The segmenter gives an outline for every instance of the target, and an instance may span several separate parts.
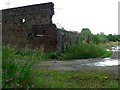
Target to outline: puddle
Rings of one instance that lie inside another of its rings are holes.
[[[101,61],[89,63],[87,64],[80,64],[75,67],[86,66],[103,66],[101,67],[109,66],[113,66],[120,65],[120,63],[117,58],[115,59],[107,58],[103,58]]]
[[[115,66],[120,65],[119,57],[118,56],[120,53],[120,46],[113,46],[115,47],[111,47],[111,49],[105,49],[108,51],[112,51],[113,53],[111,57],[112,58],[104,58],[99,61],[85,64],[79,64],[74,67],[87,66],[103,66],[101,67],[110,66]]]
[[[118,59],[105,58],[103,59],[102,60],[98,62],[90,63],[87,65],[94,66],[112,66],[119,65]]]

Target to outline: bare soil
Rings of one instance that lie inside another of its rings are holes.
[[[106,72],[112,74],[116,76],[118,76],[118,72],[120,72],[118,70],[119,66],[104,66],[106,67],[98,66],[87,66],[87,65],[76,67],[77,65],[82,64],[90,63],[91,62],[95,61],[97,60],[82,59],[81,60],[77,60],[67,61],[60,61],[56,60],[52,61],[43,61],[38,63],[38,61],[35,65],[34,63],[34,70],[35,68],[38,69],[38,68],[41,69],[53,70],[62,71],[73,71],[88,72],[96,71],[99,72]]]
[[[118,74],[120,71],[119,67],[120,67],[119,65],[117,66],[118,65],[114,66],[104,66],[106,67],[100,66],[89,66],[85,65],[77,67],[76,66],[80,64],[86,64],[94,62],[99,61],[102,59],[100,58],[96,58],[94,59],[86,59],[72,60],[62,61],[64,60],[57,60],[43,61],[37,62],[33,65],[34,69],[43,69],[52,70],[63,71],[61,72],[68,71],[73,71],[86,72],[90,72],[94,71],[101,72],[106,72],[112,74],[116,76],[118,76]],[[110,57],[113,58],[111,59],[118,58],[118,53],[112,53],[114,54]]]

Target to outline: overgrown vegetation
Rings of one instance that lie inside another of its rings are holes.
[[[87,72],[82,73],[78,71],[68,72],[51,71],[47,70],[35,69],[31,69],[32,65],[32,61],[31,63],[30,60],[29,60],[25,62],[20,63],[16,61],[15,62],[15,57],[16,53],[15,50],[7,46],[8,47],[3,47],[2,52],[3,50],[2,54],[3,58],[2,63],[3,64],[2,71],[2,80],[3,88],[118,88],[118,78],[111,75],[105,73],[95,72]],[[51,55],[53,55],[52,58],[54,57],[54,54]]]
[[[118,88],[118,78],[106,73],[98,72],[97,71],[93,72],[84,72],[74,71],[68,72],[60,71],[62,72],[58,71],[44,70],[37,69],[33,71],[35,72],[33,73],[37,76],[35,77],[34,78],[34,87],[41,88]]]
[[[89,44],[85,43],[80,43],[80,44],[69,47],[71,48],[66,49],[64,55],[64,59],[80,59],[93,58],[100,57],[104,58],[105,57],[109,57],[112,53],[108,51],[106,51],[106,50],[103,46],[94,44],[92,43]]]
[[[91,34],[93,33],[89,30],[91,29],[85,28],[83,28],[79,37],[80,41],[86,40],[88,35],[90,36],[90,41],[94,42],[96,44],[106,43],[111,42],[115,42],[120,41],[120,35],[114,35],[116,34],[112,35],[113,34],[106,35],[102,32],[99,34]]]
[[[30,51],[20,50],[14,51],[14,58],[18,60],[31,60],[35,61],[37,60],[42,61],[53,59],[60,59],[58,60],[65,59],[63,60],[70,59],[81,59],[101,57],[103,58],[105,57],[109,57],[112,53],[108,51],[106,51],[106,48],[110,48],[112,45],[112,43],[108,41],[111,41],[113,36],[113,35],[108,35],[108,36],[103,33],[97,34],[98,35],[93,35],[89,29],[87,28],[83,28],[77,42],[79,42],[75,44],[77,45],[73,45],[69,47],[66,49],[65,49],[64,53],[58,52],[43,53],[41,50],[28,50]],[[90,43],[91,44],[87,44],[87,42],[86,41],[89,35]],[[118,37],[114,35],[114,37],[115,37],[117,38],[112,41],[116,40],[120,40],[119,39]],[[114,41],[113,43],[115,43]]]
[[[79,40],[77,44],[71,46],[66,49],[65,49],[64,53],[59,52],[43,53],[42,51],[38,50],[31,50],[27,51],[21,50],[15,50],[9,46],[3,46],[2,49],[2,82],[3,88],[15,88],[24,87],[28,88],[32,87],[47,88],[118,88],[118,78],[113,76],[112,75],[100,72],[86,72],[82,73],[78,71],[70,72],[64,72],[52,71],[37,69],[35,70],[31,69],[33,62],[32,64],[32,60],[35,61],[40,61],[54,59],[65,59],[63,60],[70,59],[81,59],[92,58],[101,57],[99,58],[109,57],[112,53],[108,51],[106,51],[106,48],[113,46],[113,44],[116,45],[116,43],[111,43],[108,41],[117,41],[120,39],[116,38],[112,39],[110,34],[108,37],[103,34],[103,33],[95,35],[94,35],[89,31],[87,31],[87,35],[84,31],[83,33],[85,33],[79,37]],[[88,38],[88,34],[91,34],[89,35],[90,39],[90,43],[87,43],[86,40],[87,36]],[[24,61],[26,62],[22,62],[22,60]]]
[[[56,59],[60,60],[63,59],[61,60],[72,59],[81,59],[94,58],[98,58],[102,57],[100,58],[109,57],[112,53],[109,51],[105,51],[107,50],[103,47],[105,46],[99,45],[97,45],[93,43],[88,44],[85,42],[83,42],[78,44],[68,47],[70,48],[65,49],[64,53],[59,52],[55,51],[57,52],[44,53],[39,50],[35,50],[23,51],[24,50],[20,51],[21,50],[14,51],[15,58],[14,56],[14,58],[18,60],[28,60],[39,61],[43,61],[47,60]]]
[[[55,59],[59,59],[59,60],[63,59],[63,55],[64,57],[63,53],[59,52],[55,51],[57,52],[53,51],[55,52],[45,53],[44,53],[39,50],[31,50],[27,51],[21,50],[14,50],[15,54],[15,59],[20,60],[24,60],[37,61],[44,61],[49,60],[53,59],[51,60]]]
[[[91,43],[90,45],[89,45],[85,43],[79,45],[81,45],[82,46],[77,46],[77,48],[76,52],[72,50],[74,49],[74,47],[67,50],[66,50],[64,54],[63,54],[56,52],[51,53],[47,54],[42,53],[38,51],[16,51],[12,48],[8,46],[4,46],[2,49],[2,80],[3,88],[23,88],[21,87],[29,88],[33,87],[46,88],[102,88],[117,88],[118,86],[118,79],[116,76],[115,78],[109,74],[97,72],[90,72],[82,73],[78,71],[72,72],[62,72],[43,70],[35,69],[31,69],[32,65],[32,63],[30,60],[32,56],[32,55],[36,55],[31,59],[35,59],[33,58],[37,56],[39,57],[34,60],[41,59],[45,60],[45,58],[51,59],[50,58],[54,59],[59,58],[66,58],[66,56],[70,49],[72,52],[76,53],[78,50],[83,51],[79,48],[81,47],[87,52],[87,50],[95,50],[88,53],[90,54],[87,54],[91,56],[90,53],[97,51],[93,48],[95,48],[99,50],[97,45]],[[19,55],[19,59],[22,57],[29,57],[25,59],[26,62],[19,62],[15,60],[18,58],[18,54]],[[105,50],[101,49],[100,49],[101,51],[99,52],[103,52]],[[82,52],[84,55],[87,53]],[[89,56],[87,56],[82,57],[85,58]],[[72,55],[71,52],[70,54]],[[81,56],[83,56],[82,54]],[[99,53],[98,54],[99,56]],[[39,56],[40,55],[42,56]]]
[[[108,35],[107,36],[108,40],[113,42],[120,41],[120,35],[114,35],[110,34]]]
[[[42,60],[47,60],[49,58],[48,54],[41,52],[43,51],[37,50],[27,50],[29,51],[21,50],[16,50],[15,53],[15,58],[18,60],[35,60],[33,61]]]
[[[16,61],[15,60],[15,53],[14,49],[11,48],[7,46],[8,47],[4,46],[2,49],[2,84],[3,88],[10,88],[25,87],[30,87],[32,84],[31,69],[31,65],[32,63],[30,61],[25,63],[21,63],[21,64]]]

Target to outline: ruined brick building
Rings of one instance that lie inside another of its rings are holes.
[[[60,33],[63,31],[58,30],[55,24],[52,23],[52,17],[54,14],[54,4],[51,2],[47,3],[32,5],[20,7],[15,8],[7,9],[2,10],[2,41],[3,45],[7,45],[8,44],[15,48],[16,49],[41,49],[47,52],[58,50],[64,49],[65,36]]]
[[[2,39],[3,44],[9,44],[13,46],[15,46],[13,47],[19,49],[30,48],[28,49],[42,48],[40,47],[44,48],[44,51],[47,51],[56,50],[57,47],[56,46],[57,41],[56,25],[52,23],[52,17],[54,14],[54,4],[50,2],[51,3],[46,3],[34,5],[27,6],[21,7],[16,8],[6,9],[2,11],[3,18],[2,22],[2,26],[3,32],[2,30],[3,41]]]

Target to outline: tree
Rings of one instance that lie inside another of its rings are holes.
[[[107,38],[107,36],[103,33],[99,33],[101,34],[94,35],[93,40],[93,42],[97,44],[101,43],[105,43],[109,41]]]
[[[90,42],[92,37],[92,33],[91,33],[90,29],[86,28],[83,28],[82,30],[79,38],[80,42],[85,41],[88,43]]]
[[[111,41],[115,42],[119,40],[119,35],[115,35],[109,34],[107,37],[109,41]]]

